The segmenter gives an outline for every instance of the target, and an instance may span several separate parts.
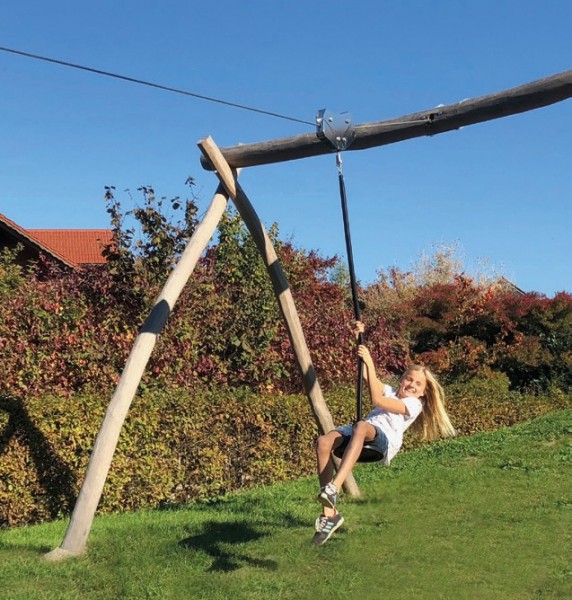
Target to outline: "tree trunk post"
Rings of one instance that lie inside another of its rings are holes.
[[[82,555],[85,551],[87,540],[124,421],[157,339],[185,285],[193,271],[204,249],[212,237],[227,206],[228,198],[223,187],[219,186],[203,219],[196,229],[182,255],[170,275],[152,310],[142,326],[128,359],[115,392],[108,407],[93,448],[84,480],[65,536],[60,546],[45,555],[46,560],[57,561],[70,557]]]
[[[210,136],[197,143],[205,157],[214,168],[221,183],[235,204],[238,211],[250,232],[261,255],[270,277],[274,290],[292,345],[301,373],[304,387],[320,431],[327,432],[334,428],[334,423],[322,393],[312,362],[290,288],[287,279],[272,243],[249,199],[239,184],[230,167]],[[351,473],[344,485],[344,490],[350,495],[356,497],[360,495],[359,489]]]

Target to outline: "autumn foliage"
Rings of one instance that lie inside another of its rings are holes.
[[[195,200],[157,199],[152,188],[143,187],[143,206],[123,214],[112,187],[106,190],[106,203],[115,235],[106,266],[75,272],[62,271],[46,263],[27,272],[15,264],[13,253],[6,251],[0,258],[0,394],[21,397],[49,393],[69,395],[91,389],[110,390],[118,380],[137,333],[183,247],[197,225]],[[393,269],[363,289],[367,342],[382,373],[397,374],[411,361],[430,365],[445,381],[468,380],[494,372],[506,373],[513,389],[540,391],[555,386],[568,391],[572,385],[572,296],[564,291],[551,299],[535,293],[517,294],[499,287],[494,280],[477,283],[462,272],[452,256],[442,252],[414,275]],[[236,213],[228,212],[220,224],[218,236],[202,257],[154,351],[141,386],[209,387],[220,385],[288,393],[301,390],[297,368],[266,271],[254,244]],[[320,382],[326,387],[354,381],[356,358],[350,327],[353,317],[347,289],[331,275],[340,264],[337,258],[327,258],[280,240],[276,226],[269,230],[286,271]]]
[[[572,388],[572,295],[563,291],[551,299],[536,293],[523,294],[505,290],[495,282],[477,285],[469,277],[457,273],[450,282],[424,285],[396,293],[403,280],[399,273],[394,275],[399,283],[385,296],[383,310],[390,314],[394,322],[403,324],[410,358],[431,367],[446,381],[467,381],[476,377],[489,377],[492,372],[505,373],[513,389],[536,392],[549,389],[552,385],[568,391]],[[379,290],[374,287],[370,290],[372,306],[379,302]]]

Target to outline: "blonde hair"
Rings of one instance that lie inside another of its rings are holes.
[[[412,428],[420,433],[422,439],[432,441],[441,437],[449,437],[457,434],[449,418],[445,409],[444,398],[445,394],[443,389],[430,369],[421,365],[413,365],[406,370],[402,376],[403,379],[411,371],[421,372],[425,375],[426,381],[426,389],[421,399],[423,406],[422,412],[412,425]]]

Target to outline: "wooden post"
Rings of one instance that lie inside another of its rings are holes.
[[[223,187],[219,186],[203,219],[196,229],[180,259],[171,273],[150,314],[143,325],[134,344],[113,397],[111,400],[93,448],[85,477],[64,540],[60,546],[45,555],[46,560],[56,561],[83,554],[94,517],[117,444],[122,426],[155,344],[158,335],[162,330],[177,300],[194,269],[199,258],[212,236],[227,206],[228,198]]]
[[[238,211],[250,232],[267,268],[301,373],[304,387],[320,431],[327,432],[334,428],[333,420],[324,399],[310,356],[298,315],[287,279],[271,241],[265,229],[247,196],[238,183],[231,169],[211,137],[207,137],[198,144],[205,157],[214,167],[221,183],[234,202]],[[360,491],[351,473],[344,485],[345,491],[352,496],[360,496]]]
[[[347,151],[361,150],[394,143],[422,136],[429,136],[457,129],[462,127],[543,107],[572,97],[572,69],[561,73],[514,88],[475,98],[468,98],[454,104],[432,108],[416,113],[378,122],[360,124],[355,126],[355,138]],[[334,152],[333,148],[319,139],[315,132],[290,137],[223,148],[220,151],[231,168],[245,167],[286,161],[327,154]],[[201,161],[205,169],[213,168],[205,157]]]

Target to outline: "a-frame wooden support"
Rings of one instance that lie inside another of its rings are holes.
[[[202,253],[212,236],[226,208],[228,197],[232,197],[266,264],[293,346],[301,370],[304,386],[320,429],[327,432],[333,424],[314,371],[287,281],[265,230],[246,195],[239,185],[231,169],[325,154],[333,151],[310,133],[292,138],[219,149],[209,137],[199,142],[205,168],[215,169],[221,183],[203,220],[197,228],[182,256],[166,283],[136,340],[95,442],[84,481],[62,544],[45,556],[52,561],[83,553],[123,423],[159,334]],[[572,69],[516,88],[395,119],[356,126],[356,139],[350,148],[356,150],[389,144],[421,136],[438,134],[465,126],[546,106],[572,97]],[[344,488],[351,494],[359,494],[355,481],[349,477]]]

